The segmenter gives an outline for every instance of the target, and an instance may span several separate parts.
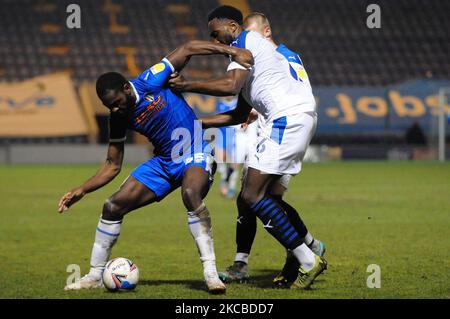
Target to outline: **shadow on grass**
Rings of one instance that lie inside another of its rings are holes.
[[[196,290],[205,291],[206,286],[204,281],[202,280],[187,280],[177,279],[169,280],[171,279],[167,280],[144,280],[140,281],[140,285],[152,286],[171,285],[182,285],[186,286],[191,289]]]
[[[140,285],[152,286],[169,285],[182,285],[186,286],[191,289],[205,291],[205,283],[202,279],[196,280],[171,279],[163,280],[157,280],[144,280],[140,281]],[[279,272],[276,270],[270,269],[256,270],[254,276],[251,273],[250,282],[241,284],[249,287],[270,288],[274,277]],[[232,283],[232,285],[240,285],[237,283]]]
[[[250,272],[250,280],[245,283],[230,283],[226,285],[242,285],[246,287],[262,288],[266,289],[268,288],[272,288],[272,282],[275,277],[279,273],[279,269],[260,269]],[[196,280],[170,279],[165,280],[144,280],[140,281],[140,285],[152,286],[169,285],[182,285],[186,286],[191,289],[203,291],[205,290],[205,283],[202,279]],[[324,282],[324,277],[323,279],[321,275],[315,282]]]
[[[250,273],[250,278],[249,282],[244,284],[249,287],[262,288],[266,289],[269,288],[273,288],[272,283],[274,278],[279,274],[280,270],[278,269],[259,269]],[[327,280],[321,275],[314,280],[314,283],[319,283],[324,282]],[[232,285],[239,285],[237,282]]]
[[[250,272],[250,278],[248,283],[246,284],[249,286],[260,288],[272,288],[272,282],[275,277],[279,274],[280,270],[278,269],[259,269],[252,272]]]

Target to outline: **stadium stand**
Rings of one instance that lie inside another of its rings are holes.
[[[81,29],[68,29],[65,24],[67,16],[66,7],[74,1],[68,0],[0,0],[0,74],[0,82],[16,82],[58,71],[69,72],[82,102],[96,100],[92,85],[100,73],[115,70],[131,77],[159,60],[178,45],[190,39],[209,39],[206,23],[207,13],[216,6],[227,1],[204,0],[98,0],[76,0],[82,11]],[[446,0],[320,0],[249,0],[240,2],[249,10],[264,12],[271,20],[275,41],[284,43],[301,54],[314,87],[379,87],[391,85],[418,78],[450,78],[450,23],[448,17],[450,2]],[[339,145],[343,143],[358,144],[397,144],[406,142],[404,136],[386,132],[381,134],[327,135],[317,135],[313,142],[321,144]],[[186,70],[188,77],[205,78],[223,73],[228,61],[226,57],[195,57]],[[88,136],[53,138],[0,138],[0,143],[30,143],[67,142],[86,143],[93,140]],[[371,3],[377,3],[382,9],[382,29],[370,29],[366,27],[366,7]],[[106,115],[91,105],[88,110],[95,109],[96,119],[100,129],[97,141],[106,142]],[[87,120],[92,129],[92,118]]]
[[[202,0],[103,1],[103,6],[97,1],[81,0],[77,2],[82,9],[82,30],[70,30],[64,24],[67,14],[64,8],[73,1],[1,0],[0,24],[3,31],[0,37],[1,80],[17,81],[57,70],[71,70],[74,80],[78,83],[83,80],[94,80],[98,74],[111,69],[127,70],[131,75],[154,62],[183,42],[192,38],[208,39],[205,20],[208,11],[219,3],[214,1]],[[450,77],[450,44],[448,32],[450,25],[447,15],[450,10],[450,2],[443,0],[418,0],[376,1],[382,9],[382,28],[375,31],[365,27],[365,9],[372,1],[334,0],[278,0],[275,6],[271,0],[248,0],[251,10],[265,12],[272,22],[275,39],[300,52],[311,75],[313,85],[328,86],[384,85],[420,77]],[[198,58],[195,68],[189,67],[192,76],[206,76],[221,72],[227,60],[220,57],[215,59]]]
[[[3,71],[0,81],[17,81],[55,71],[70,70],[73,78],[77,84],[84,80],[95,80],[98,74],[115,69],[126,73],[131,76],[155,62],[182,43],[192,38],[208,39],[205,20],[208,11],[217,4],[207,0],[175,1],[154,0],[150,1],[102,1],[103,5],[99,5],[100,1],[81,0],[76,2],[82,9],[82,28],[78,30],[69,29],[64,26],[68,15],[65,10],[72,1],[33,1],[25,0],[13,1],[1,0],[0,25],[4,32],[0,37],[0,65]],[[198,58],[195,70],[190,67],[191,75],[201,74],[209,77],[214,72],[221,72],[226,64],[226,58],[217,57],[213,59]]]
[[[450,41],[449,36],[450,24],[448,18],[450,10],[450,2],[446,1],[397,0],[393,1],[385,0],[381,1],[327,0],[316,1],[312,0],[293,1],[289,0],[278,0],[276,6],[271,5],[271,0],[249,0],[252,10],[265,12],[271,21],[275,39],[285,43],[302,54],[314,85],[329,86],[346,85],[351,86],[372,85],[384,85],[401,82],[413,78],[436,76],[449,78],[450,72]],[[365,27],[367,16],[361,15],[370,3],[378,3],[382,14],[382,28],[375,30]]]

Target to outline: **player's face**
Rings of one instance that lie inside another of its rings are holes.
[[[134,105],[136,101],[136,98],[132,92],[131,88],[126,85],[123,90],[118,90],[114,91],[112,90],[108,91],[106,95],[102,99],[103,104],[112,112],[110,113],[116,113],[122,115],[127,115]]]
[[[208,27],[210,31],[210,35],[213,40],[220,43],[228,45],[232,43],[234,39],[234,35],[238,29],[238,25],[235,22],[227,20],[220,20],[216,18],[212,20],[208,23]]]

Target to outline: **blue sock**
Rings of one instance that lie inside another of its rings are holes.
[[[283,245],[286,249],[294,249],[303,243],[303,240],[293,226],[280,204],[273,198],[269,196],[266,196],[258,202],[252,205],[251,209],[263,223],[265,229]]]

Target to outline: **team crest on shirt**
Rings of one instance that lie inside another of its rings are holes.
[[[155,99],[153,95],[147,94],[149,95],[147,95],[143,98],[146,98],[144,99],[150,102],[153,102]]]
[[[159,63],[155,65],[150,68],[151,73],[154,75],[157,75],[155,74],[159,73],[165,69],[165,64],[163,63]]]

